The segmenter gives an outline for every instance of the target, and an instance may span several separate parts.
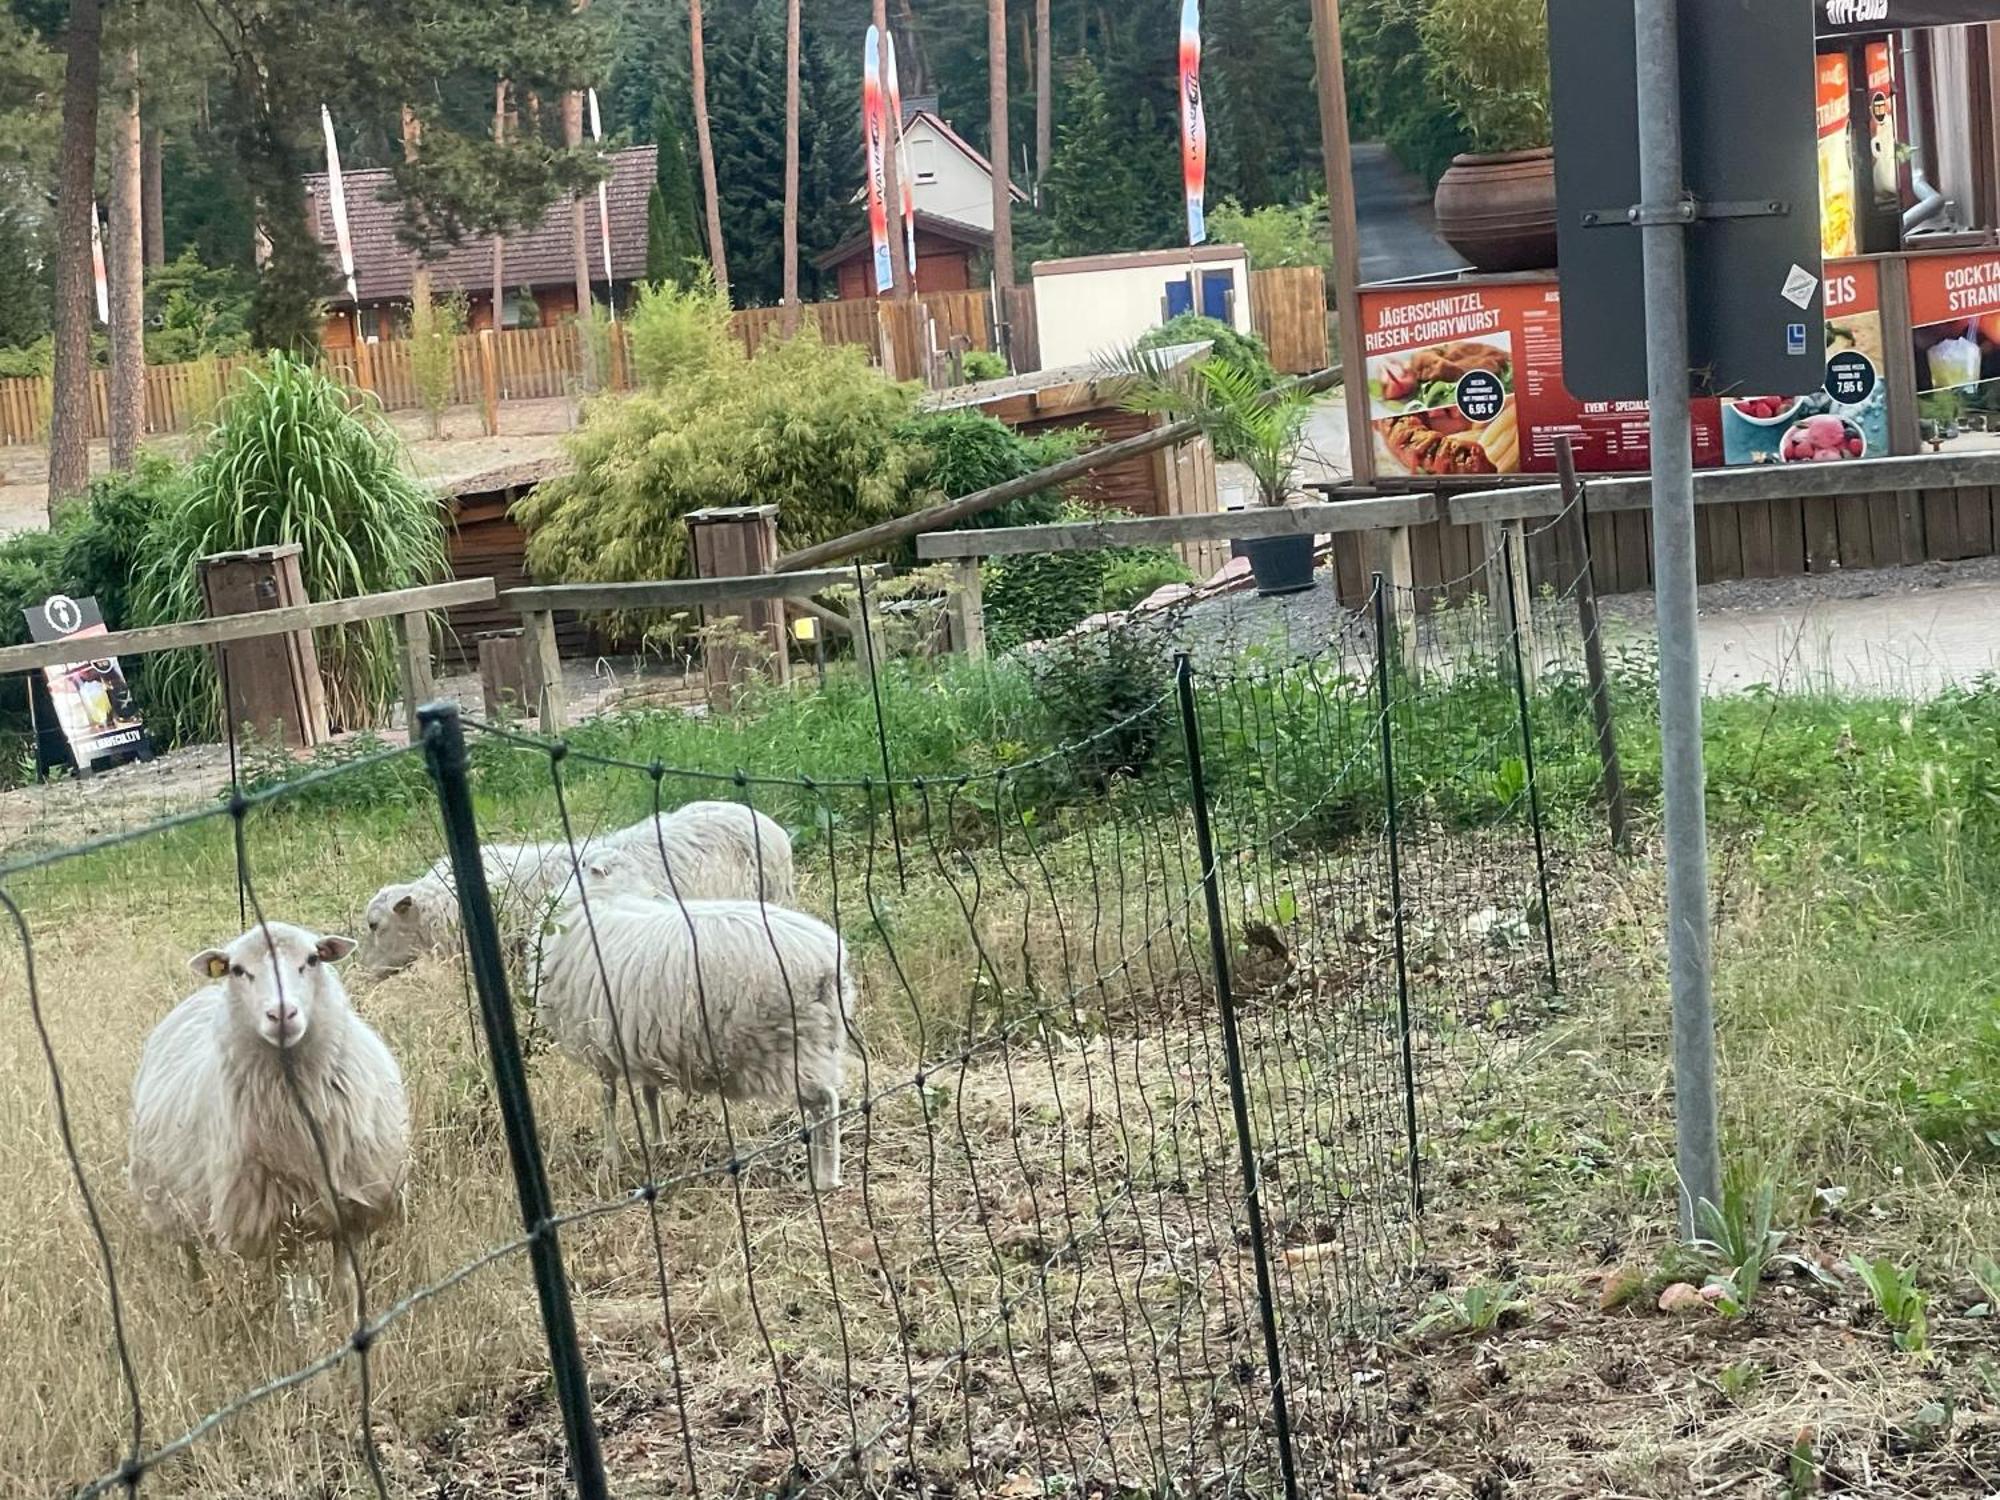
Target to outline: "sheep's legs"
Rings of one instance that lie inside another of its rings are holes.
[[[662,1130],[660,1100],[660,1089],[655,1085],[647,1084],[643,1090],[644,1101],[650,1118],[652,1134],[651,1140],[656,1146],[662,1139]]]
[[[615,1188],[621,1175],[622,1166],[617,1117],[618,1091],[615,1081],[605,1081],[603,1097],[601,1180]]]
[[[358,1283],[355,1274],[361,1243],[358,1239],[337,1236],[332,1242],[333,1268],[332,1282],[334,1305],[338,1316],[344,1319],[351,1316],[358,1325],[361,1315]]]
[[[808,1181],[815,1192],[829,1192],[841,1186],[839,1096],[836,1089],[826,1088],[808,1096],[806,1107],[809,1139]]]
[[[183,1241],[180,1247],[184,1268],[191,1282],[199,1284],[205,1279],[199,1252],[193,1241]]]

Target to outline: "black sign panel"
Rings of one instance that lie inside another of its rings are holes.
[[[1801,6],[1726,0],[1680,0],[1684,181],[1705,212],[1687,232],[1687,283],[1692,394],[1802,394],[1819,389],[1825,376],[1812,15]],[[1631,0],[1549,0],[1565,385],[1582,400],[1634,400],[1646,397],[1641,231],[1626,222],[1626,212],[1640,202],[1635,24]]]
[[[75,640],[81,660],[43,669],[46,703],[55,717],[72,764],[80,771],[133,758],[150,758],[152,749],[117,657],[88,657],[91,638],[106,635],[106,626],[97,599],[56,594],[24,612],[31,638],[38,643]],[[38,748],[38,760],[44,766],[60,762]]]
[[[1919,28],[2000,20],[2000,0],[1813,0],[1819,35],[1833,37],[1862,35],[1906,28]]]

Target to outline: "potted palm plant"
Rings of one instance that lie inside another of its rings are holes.
[[[1242,464],[1252,476],[1259,505],[1271,508],[1283,506],[1293,498],[1295,477],[1313,397],[1295,386],[1271,388],[1255,368],[1213,357],[1188,363],[1185,348],[1172,350],[1127,350],[1107,363],[1107,372],[1124,385],[1120,403],[1128,410],[1195,422],[1219,454]],[[1249,560],[1260,595],[1278,595],[1313,587],[1315,537],[1307,533],[1242,541],[1235,550]]]
[[[1547,0],[1430,0],[1417,23],[1428,71],[1463,124],[1473,150],[1456,156],[1436,188],[1435,211],[1439,234],[1480,272],[1509,272],[1553,266],[1556,253],[1556,204],[1549,97]]]

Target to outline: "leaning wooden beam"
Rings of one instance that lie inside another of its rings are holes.
[[[917,543],[919,558],[926,560],[1080,551],[1197,541],[1239,540],[1291,535],[1365,532],[1424,524],[1436,518],[1435,498],[1428,494],[1341,502],[1319,503],[1180,516],[1107,520],[952,532],[919,536]]]
[[[881,549],[925,533],[944,529],[1013,501],[1061,486],[1096,469],[1187,441],[1200,433],[1199,423],[1183,420],[1122,441],[1097,447],[1027,476],[984,489],[958,499],[777,557],[773,571],[790,572],[811,568]],[[1276,388],[1279,392],[1296,387],[1313,394],[1340,382],[1341,371],[1332,368]]]
[[[496,586],[491,578],[476,578],[373,595],[252,612],[206,620],[156,626],[0,649],[0,673],[20,672],[107,656],[133,656],[168,650],[201,647],[292,632],[435,611],[494,599]]]
[[[499,603],[525,614],[552,611],[594,612],[690,608],[760,599],[799,598],[853,581],[854,569],[841,568],[779,574],[758,574],[718,578],[538,586],[506,590],[499,595]]]
[[[1698,472],[1695,477],[1695,500],[1698,505],[2000,485],[2000,453],[1956,453],[1855,460],[1821,464],[1774,464]],[[1528,486],[1449,496],[1445,502],[1449,520],[1463,525],[1559,515],[1565,504],[1560,484]],[[1651,477],[1642,475],[1625,478],[1592,478],[1589,491],[1592,513],[1649,509],[1651,501]]]

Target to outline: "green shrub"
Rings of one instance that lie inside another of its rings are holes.
[[[1138,775],[1151,766],[1178,720],[1167,698],[1173,686],[1173,664],[1161,641],[1146,632],[1105,630],[1053,644],[1034,659],[1032,669],[1056,743],[1073,747],[1067,759],[1086,785],[1100,785],[1114,776]]]
[[[1129,610],[1165,585],[1194,583],[1196,577],[1176,553],[1164,548],[1122,550],[1104,572],[1099,593],[1099,608],[1109,611]]]
[[[1086,617],[1102,610],[1128,608],[1163,582],[1184,581],[1191,576],[1173,552],[1155,548],[1118,548],[1093,551],[1024,554],[993,559],[982,566],[982,598],[988,642],[997,651],[1009,650],[1026,643],[1060,636]],[[1046,522],[1102,520],[1108,512],[1065,501]]]
[[[44,335],[31,344],[17,347],[0,348],[0,378],[34,378],[51,375],[53,366],[53,335]]]
[[[182,363],[210,355],[239,353],[249,346],[248,323],[253,292],[253,280],[241,270],[206,266],[191,246],[173,261],[149,270],[144,280],[149,327],[144,340],[149,363]]]
[[[1463,126],[1451,110],[1440,107],[1440,87],[1431,74],[1417,31],[1418,6],[1411,0],[1348,0],[1341,17],[1350,109],[1358,139],[1382,140],[1400,162],[1429,185],[1435,185],[1456,154],[1472,149]]]
[[[1547,146],[1551,139],[1547,0],[1427,0],[1416,22],[1431,77],[1441,86],[1444,100],[1461,119],[1475,151],[1506,152]]]
[[[1086,429],[1074,429],[1027,437],[984,413],[963,409],[918,412],[896,430],[897,440],[911,448],[909,479],[911,509],[943,503],[1029,475],[1072,456],[1095,436]],[[1048,524],[1064,515],[1064,500],[1059,490],[1048,490],[1008,503],[965,521],[956,530]]]
[[[467,327],[467,302],[461,294],[419,298],[413,305],[409,357],[413,382],[427,416],[431,438],[436,439],[443,436],[443,418],[452,403],[455,383],[457,342]]]
[[[810,336],[765,345],[753,360],[590,406],[581,429],[567,442],[574,471],[540,486],[513,509],[529,533],[528,564],[538,578],[579,582],[678,577],[687,569],[685,515],[703,507],[776,504],[783,546],[792,548],[827,540],[900,513],[908,502],[909,449],[896,435],[915,410],[915,390],[883,379],[859,348],[828,346]]]
[[[1225,199],[1207,214],[1211,240],[1218,242],[1244,245],[1252,268],[1303,267],[1331,268],[1331,239],[1325,195],[1316,195],[1304,204],[1272,204],[1246,211],[1235,199]]]
[[[241,376],[219,412],[218,424],[180,487],[175,487],[147,530],[132,590],[134,625],[194,619],[204,613],[195,562],[207,554],[289,542],[301,544],[304,583],[312,600],[324,601],[413,586],[440,578],[446,565],[442,513],[436,496],[403,469],[401,441],[373,405],[359,400],[311,365],[277,352]],[[397,690],[396,649],[389,621],[320,632],[319,655],[331,716],[339,729],[375,724]],[[183,740],[213,732],[220,715],[218,685],[206,653],[171,653],[155,659],[147,676],[154,732]]]
[[[696,277],[683,284],[670,281],[640,287],[626,326],[636,382],[647,389],[662,389],[675,381],[719,373],[737,373],[747,356],[732,330],[730,306],[704,263]]]
[[[1280,380],[1263,341],[1258,337],[1241,333],[1228,324],[1199,314],[1187,313],[1178,316],[1144,335],[1136,345],[1140,352],[1205,341],[1213,344],[1209,361],[1238,368],[1255,377],[1261,388],[1268,389]]]
[[[1005,378],[1010,372],[1006,361],[999,353],[983,350],[970,350],[963,355],[962,366],[964,378],[969,384]]]

